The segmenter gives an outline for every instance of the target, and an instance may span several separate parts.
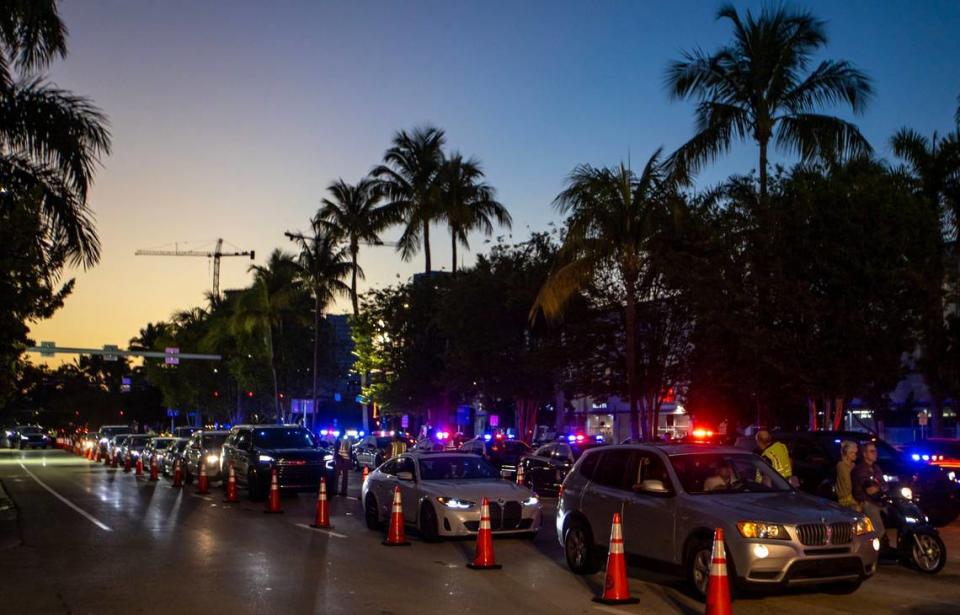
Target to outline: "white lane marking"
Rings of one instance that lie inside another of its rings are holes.
[[[632,611],[626,611],[608,606],[595,606],[594,609],[605,612],[610,613],[621,615],[631,615]]]
[[[19,463],[26,473],[35,480],[38,484],[64,503],[71,508],[87,519],[95,525],[105,531],[112,531],[112,528],[103,523],[87,512],[77,506],[63,496],[58,493],[26,468],[23,463]]]
[[[318,528],[314,528],[306,524],[297,523],[296,526],[313,531],[325,533],[335,537],[342,538],[348,538],[348,536],[343,534],[337,533],[333,531],[328,529]]]

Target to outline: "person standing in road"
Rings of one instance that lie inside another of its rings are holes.
[[[756,433],[756,442],[761,452],[760,453],[771,465],[777,473],[781,475],[785,480],[790,480],[793,475],[792,468],[792,464],[787,447],[781,442],[775,440],[770,432],[766,429],[762,429]]]
[[[852,476],[852,472],[856,464],[856,460],[858,452],[858,446],[856,442],[846,440],[841,443],[841,458],[836,467],[836,476],[835,489],[839,504],[844,507],[860,511],[859,505],[853,496]]]
[[[886,489],[886,485],[881,468],[876,462],[878,457],[877,447],[874,442],[865,442],[863,446],[863,459],[851,472],[853,497],[861,507],[862,512],[869,517],[878,536],[882,538],[885,536],[885,530],[881,515],[882,506],[881,499]]]
[[[350,440],[346,436],[340,439],[336,456],[334,462],[335,476],[333,488],[334,493],[337,493],[337,483],[340,483],[339,495],[343,496],[347,495],[348,478],[351,467],[351,459]]]
[[[407,449],[407,445],[401,434],[397,431],[394,435],[394,439],[391,445],[390,458],[394,458],[401,454],[405,453]]]

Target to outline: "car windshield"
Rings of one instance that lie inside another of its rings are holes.
[[[129,446],[141,448],[145,446],[150,439],[150,436],[133,436],[128,439],[127,443]]]
[[[491,450],[495,452],[499,452],[503,454],[512,454],[521,455],[529,452],[530,448],[525,443],[517,441],[498,441],[491,443]]]
[[[221,448],[228,434],[203,434],[203,441],[202,445],[204,449],[217,448]]]
[[[25,434],[37,434],[42,433],[42,428],[34,426],[24,427],[20,429],[20,433]]]
[[[603,442],[589,442],[591,443],[586,443],[571,445],[571,448],[575,459],[577,459],[586,451],[603,445]]]
[[[421,480],[464,480],[487,479],[500,479],[500,473],[488,462],[482,458],[475,455],[463,455],[453,456],[445,455],[441,456],[420,459],[419,463]]]
[[[165,439],[154,439],[153,443],[153,447],[158,450],[168,448],[171,444],[173,440]]]
[[[177,442],[175,447],[177,451],[183,451],[188,443],[188,440],[185,439]]]
[[[270,449],[293,448],[315,448],[316,444],[315,439],[309,431],[301,428],[273,428],[271,429],[259,429],[255,431],[253,440],[256,445],[261,447]]]
[[[738,453],[713,453],[680,454],[670,456],[670,460],[684,490],[689,494],[720,493],[767,492],[783,492],[792,490],[789,484],[760,457],[752,454]]]
[[[102,427],[100,431],[105,437],[109,437],[123,432],[128,431],[128,427],[124,426],[118,426],[116,427]]]

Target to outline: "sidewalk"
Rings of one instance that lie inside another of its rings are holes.
[[[10,499],[4,488],[3,482],[0,480],[0,550],[18,546],[21,544],[21,540],[18,521],[18,510],[12,499]]]

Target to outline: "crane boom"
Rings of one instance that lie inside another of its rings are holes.
[[[223,257],[230,257],[249,256],[251,261],[255,259],[255,251],[238,251],[226,252],[222,251],[223,239],[218,237],[214,251],[192,250],[181,250],[175,246],[174,250],[139,249],[135,251],[135,255],[140,256],[172,256],[205,257],[213,259],[213,295],[219,298],[220,260]]]

